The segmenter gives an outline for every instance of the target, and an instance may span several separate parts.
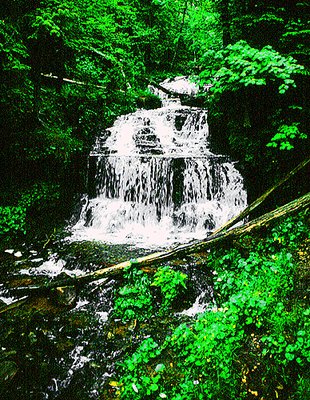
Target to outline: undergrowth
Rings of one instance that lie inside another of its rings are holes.
[[[4,206],[0,205],[0,241],[4,238],[9,240],[11,236],[13,238],[25,235],[31,228],[31,215],[34,209],[37,212],[46,213],[53,203],[57,202],[60,197],[59,189],[59,185],[53,184],[46,182],[41,182],[33,185],[30,189],[23,191],[13,205],[6,205]]]
[[[137,348],[120,363],[118,370],[119,374],[116,386],[115,397],[122,399],[168,399],[172,400],[205,399],[235,400],[244,399],[284,399],[305,400],[310,399],[310,377],[309,373],[310,357],[310,309],[308,296],[298,297],[295,290],[298,282],[298,261],[296,257],[300,244],[309,239],[308,211],[304,211],[297,216],[287,218],[270,229],[268,233],[258,238],[244,237],[232,244],[230,248],[213,251],[206,261],[205,266],[213,276],[216,305],[212,304],[208,310],[180,324],[161,341],[150,336],[141,341]],[[147,321],[151,318],[159,318],[172,312],[172,303],[180,288],[185,289],[185,275],[168,267],[161,268],[152,278],[134,268],[134,264],[127,273],[125,286],[120,289],[115,305],[116,316],[129,320]],[[154,285],[161,290],[160,306],[155,308]]]

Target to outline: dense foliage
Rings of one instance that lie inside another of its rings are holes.
[[[229,250],[220,250],[209,256],[204,266],[213,277],[215,300],[205,312],[180,324],[162,340],[151,336],[146,338],[137,346],[136,350],[123,361],[119,367],[120,379],[117,385],[120,398],[125,399],[169,398],[174,400],[189,399],[250,399],[254,398],[279,399],[309,399],[309,386],[310,344],[309,303],[299,290],[302,286],[299,281],[301,277],[298,271],[298,259],[293,257],[303,241],[309,236],[308,213],[304,213],[294,217],[289,217],[273,228],[266,237],[261,237],[256,239],[244,237]],[[148,304],[155,304],[155,300],[151,295],[149,280],[139,280],[139,294],[144,296],[145,311]],[[126,314],[133,307],[127,302],[125,314],[133,319],[141,317],[141,309],[138,313]],[[160,317],[160,311],[153,308],[151,312],[153,317]],[[150,318],[150,314],[143,314],[144,322]],[[114,306],[119,310],[120,304],[118,299]],[[163,287],[167,286],[168,280],[162,280]],[[119,293],[124,296],[127,285]],[[141,304],[140,297],[135,305]],[[173,278],[168,285],[173,286]],[[166,267],[165,272],[172,273]]]
[[[126,283],[119,291],[115,302],[115,317],[119,317],[125,322],[133,320],[142,321],[152,317],[155,311],[161,316],[169,314],[172,309],[173,301],[182,294],[182,290],[186,288],[186,283],[187,275],[181,272],[173,270],[167,266],[159,268],[151,280],[146,273],[136,268],[135,263],[131,263],[131,266],[126,271],[124,275]],[[156,310],[156,302],[152,301],[152,286],[160,289],[160,297],[159,306]]]
[[[24,216],[18,210],[21,192],[40,182],[58,186],[59,197],[69,199],[74,192],[82,190],[85,157],[96,134],[103,128],[111,124],[116,116],[142,106],[150,106],[152,101],[145,89],[149,80],[157,80],[180,73],[195,75],[202,87],[211,83],[211,89],[201,94],[210,110],[210,122],[215,144],[240,160],[249,181],[258,167],[264,180],[249,189],[260,189],[274,180],[274,176],[307,155],[308,84],[309,58],[306,2],[217,0],[160,0],[102,1],[42,0],[38,1],[4,0],[0,7],[0,80],[1,98],[0,111],[2,176],[1,193],[2,215],[21,216],[21,228]],[[17,231],[15,223],[11,231],[6,223],[3,229],[8,233]]]
[[[181,59],[186,57],[178,49],[181,39],[180,22],[183,27],[188,2],[131,1],[126,3],[113,0],[105,1],[75,1],[43,0],[36,2],[21,0],[5,1],[0,5],[0,52],[1,56],[0,75],[1,103],[0,107],[1,145],[1,159],[3,163],[1,193],[2,215],[12,215],[14,220],[20,215],[17,194],[41,181],[47,184],[60,184],[58,191],[64,198],[81,189],[79,176],[85,168],[85,156],[98,131],[112,123],[116,116],[134,109],[136,105],[144,104],[148,95],[144,90],[148,81],[148,74],[165,73],[174,64],[177,69]],[[18,224],[4,222],[3,232],[15,232]],[[20,231],[24,232],[24,223],[21,217]]]
[[[251,195],[256,196],[289,166],[294,165],[309,155],[309,142],[307,138],[309,115],[309,101],[307,96],[309,81],[309,48],[307,44],[310,32],[306,27],[308,22],[307,2],[293,1],[258,1],[218,0],[213,3],[219,14],[219,22],[223,40],[218,48],[208,46],[204,53],[200,53],[200,84],[214,84],[207,96],[210,113],[209,119],[214,138],[218,137],[219,146],[226,142],[228,152],[238,159],[243,161],[243,171],[250,184],[252,190]],[[259,169],[263,174],[256,174]]]

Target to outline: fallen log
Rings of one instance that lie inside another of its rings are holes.
[[[88,83],[67,78],[61,78],[55,75],[51,74],[47,74],[41,73],[41,76],[45,78],[51,79],[64,82],[65,83],[67,83],[81,86],[94,87],[102,89],[106,89],[106,87],[99,85]]]
[[[195,94],[182,93],[169,89],[168,89],[160,84],[157,83],[153,81],[152,81],[148,83],[157,89],[158,89],[164,93],[179,99],[181,100],[181,102],[188,99],[197,99],[197,95]]]
[[[6,304],[1,306],[0,309],[0,314],[4,313],[13,309],[19,307],[24,304],[30,299],[28,298],[30,297],[26,296],[22,298],[17,300],[10,304],[6,305]]]
[[[300,170],[306,166],[310,161],[310,157],[302,162],[292,170],[283,178],[277,182],[274,186],[269,189],[261,196],[252,203],[247,207],[239,214],[231,219],[229,221],[213,232],[213,235],[227,230],[233,226],[237,223],[241,221],[246,217],[256,208],[265,201],[268,196],[272,193],[279,187],[287,181]]]
[[[166,88],[163,86],[151,80],[150,85],[156,87],[154,88],[158,89],[164,93],[175,97],[183,97],[187,95],[183,93],[179,93]]]
[[[203,240],[179,246],[166,252],[161,252],[155,253],[133,260],[129,260],[110,267],[99,270],[77,277],[76,282],[77,285],[84,284],[92,281],[117,275],[133,263],[140,267],[143,267],[162,263],[170,260],[173,258],[179,258],[183,256],[204,251],[225,240],[236,238],[249,233],[256,229],[268,226],[271,223],[284,216],[288,216],[293,213],[309,207],[310,203],[310,192],[305,195],[255,219],[239,227],[234,228],[230,230],[216,233]]]
[[[157,83],[153,81],[145,80],[148,84],[148,85],[152,86],[166,94],[174,98],[179,98],[181,102],[182,105],[184,105],[192,107],[204,107],[204,98],[198,95],[200,94],[196,93],[181,93],[171,89],[169,89],[160,84]],[[206,92],[209,88],[210,87],[206,86],[205,90]]]
[[[272,223],[281,218],[300,211],[310,206],[310,192],[305,195],[257,218],[239,227],[237,227],[214,234],[203,240],[179,246],[165,252],[159,252],[135,259],[125,261],[116,265],[102,269],[73,278],[71,276],[68,280],[51,282],[52,283],[42,286],[35,286],[15,288],[15,293],[28,293],[28,295],[46,294],[60,287],[68,286],[79,288],[91,282],[98,281],[98,285],[105,283],[114,277],[122,273],[125,268],[134,264],[140,268],[150,266],[155,267],[172,259],[179,258],[192,254],[197,254],[212,248],[222,242],[239,238],[254,231],[268,226]],[[12,306],[13,309],[27,301],[23,299],[21,303],[16,302]],[[6,311],[12,307],[0,309],[0,313]]]
[[[178,246],[167,251],[154,253],[134,260],[128,260],[110,267],[102,269],[73,278],[72,277],[59,281],[55,281],[43,286],[31,285],[32,286],[14,288],[14,291],[21,294],[38,293],[46,293],[52,289],[59,287],[70,286],[82,286],[90,282],[113,277],[121,273],[127,267],[135,262],[139,267],[154,266],[172,259],[199,252],[210,248],[219,242],[233,238],[252,231],[253,229],[265,226],[284,215],[288,215],[309,206],[310,200],[310,193],[260,217],[241,226],[229,230],[233,226],[245,218],[267,198],[272,193],[280,186],[310,162],[310,158],[308,158],[292,170],[282,179],[269,189],[261,196],[247,207],[238,215],[227,222],[205,239]]]

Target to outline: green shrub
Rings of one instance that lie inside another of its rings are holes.
[[[127,267],[124,274],[125,284],[118,290],[116,299],[114,305],[114,314],[116,318],[121,318],[123,322],[134,320],[143,321],[151,317],[153,313],[152,297],[150,290],[150,281],[146,273],[136,268],[134,260],[128,268]]]
[[[19,206],[0,206],[0,237],[5,236],[3,235],[9,234],[13,236],[19,233],[26,233],[26,208]]]
[[[49,204],[53,204],[60,197],[59,186],[45,182],[40,182],[42,183],[35,184],[29,189],[22,192],[17,202],[17,205],[10,205],[0,206],[0,237],[9,236],[25,235],[29,226],[29,212],[34,209],[37,211],[45,209]]]
[[[152,316],[156,311],[154,307],[156,302],[155,295],[152,291],[152,287],[156,287],[160,289],[161,293],[161,299],[159,307],[157,311],[159,315],[167,315],[170,309],[174,299],[178,296],[182,288],[186,289],[185,282],[187,278],[186,274],[174,270],[167,266],[159,268],[152,279],[145,273],[136,267],[135,260],[132,260],[131,264],[126,270],[124,275],[125,281],[125,285],[118,290],[114,306],[114,313],[116,317],[121,318],[124,322],[136,319],[142,321],[146,320]]]
[[[179,271],[174,270],[168,266],[166,266],[158,269],[154,276],[154,278],[151,285],[160,288],[162,299],[160,307],[160,314],[167,314],[170,309],[175,298],[181,293],[182,289],[186,289],[186,285],[187,275]]]
[[[270,142],[267,145],[267,147],[272,147],[277,148],[278,146],[280,150],[290,150],[294,148],[293,141],[295,138],[306,139],[308,137],[306,133],[300,132],[299,127],[300,123],[293,123],[290,125],[285,124],[281,125],[278,129],[278,132],[272,137]]]
[[[180,323],[166,338],[154,340],[151,336],[144,340],[133,354],[125,358],[120,367],[121,399],[155,399],[168,398],[173,400],[198,399],[245,399],[249,396],[269,398],[278,398],[280,390],[295,394],[298,400],[308,378],[305,373],[310,364],[310,336],[309,309],[293,300],[297,266],[290,251],[297,248],[298,244],[309,235],[309,229],[306,223],[307,211],[296,216],[287,218],[271,229],[267,237],[260,239],[259,246],[255,241],[246,245],[251,251],[245,256],[237,249],[216,251],[208,258],[207,267],[213,271],[216,304],[210,306],[208,310],[185,323]],[[162,271],[158,271],[153,281],[170,291],[174,277],[170,278],[171,270],[166,266]],[[175,281],[182,287],[185,281],[177,282],[181,275],[175,275]],[[279,238],[281,247],[275,246]],[[297,384],[294,373],[299,376]]]

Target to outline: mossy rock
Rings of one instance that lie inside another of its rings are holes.
[[[84,241],[82,242],[76,242],[65,244],[62,248],[58,250],[58,254],[67,262],[67,266],[72,263],[74,266],[78,266],[83,269],[84,268],[88,270],[106,267],[110,266],[137,256],[147,252],[140,249],[133,249],[126,245],[111,245],[95,241]]]

